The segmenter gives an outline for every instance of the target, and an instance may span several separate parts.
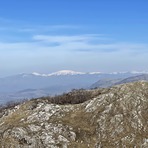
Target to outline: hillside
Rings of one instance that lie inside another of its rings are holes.
[[[53,98],[41,98],[28,101],[16,106],[5,109],[1,109],[0,118],[0,147],[9,148],[7,147],[24,148],[88,148],[106,148],[137,147],[148,148],[148,82],[135,82],[134,83],[130,83],[116,86],[111,88],[104,89],[100,89],[84,91],[85,90],[76,91],[57,97],[55,103]],[[77,102],[73,101],[73,99],[77,99]],[[61,97],[63,101],[59,101]],[[69,99],[72,101],[67,101]]]
[[[101,79],[90,86],[90,88],[106,88],[116,85],[116,83],[117,83],[123,80],[122,78],[114,79],[109,79],[105,78],[107,79]]]
[[[148,81],[148,74],[143,74],[141,75],[129,77],[125,79],[123,79],[123,80],[116,83],[115,84],[115,85],[127,83],[138,81],[143,81],[141,80]]]
[[[108,79],[109,78],[101,79],[95,83],[90,86],[90,88],[105,88],[117,85],[122,84],[133,82],[140,81],[145,80],[143,81],[148,81],[148,74],[142,74],[140,75],[132,76],[125,78],[117,78],[119,79],[115,78],[110,79],[112,78]]]

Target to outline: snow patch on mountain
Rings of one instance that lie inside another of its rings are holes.
[[[90,72],[87,74],[93,74],[91,75],[96,74],[101,74],[101,72]]]
[[[62,70],[54,73],[52,73],[47,76],[49,76],[58,75],[56,76],[61,75],[73,75],[84,74],[86,74],[82,72],[78,72],[70,70]]]
[[[45,76],[45,77],[49,75],[45,74],[42,74],[35,72],[31,73],[36,76]]]
[[[62,71],[53,72],[55,73],[46,74],[42,74],[35,72],[31,73],[36,76],[43,76],[47,77],[50,76],[54,76],[67,75],[76,75],[85,74],[87,73],[73,71],[71,70],[60,70]]]
[[[131,73],[136,74],[148,74],[148,71],[131,71]]]
[[[136,74],[148,74],[148,71],[131,71],[127,72],[129,71],[121,72],[113,72],[109,73],[95,72],[86,72],[88,73],[84,72],[80,72],[69,70],[63,70],[55,72],[48,74],[42,74],[35,72],[32,73],[32,75],[37,76],[49,77],[50,76],[59,76],[74,75],[79,75],[88,74],[92,75],[101,74],[111,74],[115,75],[122,74],[127,74],[125,73],[129,74],[127,73]],[[23,75],[24,77],[28,75],[26,74]]]

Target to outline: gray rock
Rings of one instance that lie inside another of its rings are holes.
[[[118,85],[114,87],[106,89],[96,90],[89,90],[92,94],[92,98],[89,100],[80,104],[74,104],[64,105],[52,104],[48,103],[48,100],[40,99],[28,101],[12,109],[7,109],[7,115],[3,114],[0,118],[0,147],[31,148],[84,148],[82,147],[99,148],[104,147],[108,148],[135,147],[148,148],[148,113],[148,82],[136,82],[122,85]],[[29,107],[33,105],[33,109]]]

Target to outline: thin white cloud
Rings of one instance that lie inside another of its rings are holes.
[[[82,28],[80,26],[72,25],[34,25],[36,26],[31,25],[27,25],[16,23],[16,24],[12,22],[7,22],[6,20],[6,22],[0,19],[1,24],[0,25],[0,31],[11,31],[21,33],[40,33],[55,32],[61,30],[68,30],[73,29],[73,30],[78,29]]]
[[[41,44],[45,44],[49,43],[51,44],[58,43],[56,44],[55,45],[55,49],[59,49],[80,51],[88,51],[97,52],[114,52],[118,51],[131,52],[139,52],[143,51],[147,52],[148,46],[148,44],[133,43],[119,42],[108,42],[108,40],[105,40],[104,36],[99,35],[95,34],[83,34],[81,35],[69,35],[59,36],[37,35],[33,36],[33,40],[41,42]],[[101,40],[104,40],[104,43],[101,42]],[[57,47],[58,46],[60,47]]]
[[[16,51],[23,50],[27,52],[33,51],[52,52],[63,52],[61,51],[68,52],[88,52],[97,53],[115,52],[128,53],[135,54],[142,53],[140,54],[147,53],[148,46],[147,44],[129,43],[120,43],[116,42],[112,43],[108,43],[108,40],[104,41],[106,43],[100,43],[101,39],[102,39],[100,35],[92,34],[85,34],[87,35],[81,34],[83,35],[63,36],[51,36],[39,35],[33,36],[32,41],[26,42],[17,42],[13,43],[5,42],[0,42],[0,50],[12,50]]]
[[[72,25],[42,25],[38,26],[30,26],[26,27],[26,26],[18,28],[17,31],[22,32],[32,32],[34,33],[39,32],[51,32],[61,30],[76,29],[80,28],[80,26]]]
[[[91,34],[85,34],[83,35],[73,35],[69,36],[67,35],[57,36],[59,35],[54,36],[42,35],[37,35],[33,36],[33,39],[36,40],[46,42],[57,42],[61,44],[75,42],[87,42],[96,40],[100,39],[99,40],[103,38],[99,36],[101,35]]]
[[[13,20],[9,18],[10,19],[6,18],[0,17],[0,31],[7,31],[11,32],[9,31],[24,33],[33,33],[52,32],[62,30],[67,30],[71,29],[76,30],[74,29],[79,29],[82,27],[77,25],[61,24],[57,24],[53,25],[45,24],[44,25],[40,24],[36,25],[30,24],[30,22],[25,22],[21,20]]]

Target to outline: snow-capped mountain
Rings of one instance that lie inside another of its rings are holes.
[[[125,71],[121,72],[112,72],[109,74],[124,74],[128,73],[133,74],[148,74],[148,71]]]
[[[131,71],[131,73],[136,74],[148,74],[148,71]]]
[[[60,71],[55,72],[48,74],[42,74],[35,72],[32,73],[32,75],[39,76],[49,77],[50,76],[56,76],[69,75],[76,75],[87,74],[83,72],[78,72],[70,70],[62,70]]]
[[[78,75],[85,74],[87,73],[73,71],[71,70],[62,70],[54,73],[48,74],[48,76],[52,76],[55,75],[53,76],[66,75]]]

